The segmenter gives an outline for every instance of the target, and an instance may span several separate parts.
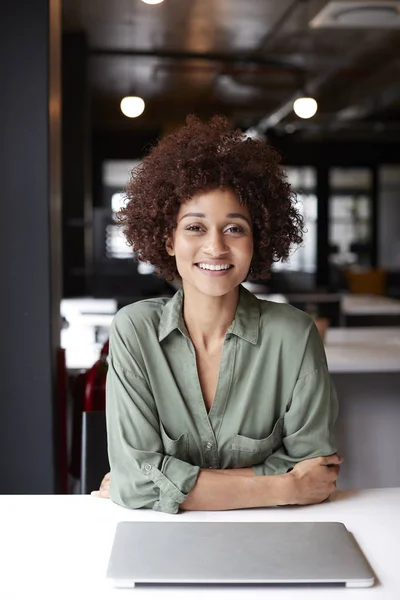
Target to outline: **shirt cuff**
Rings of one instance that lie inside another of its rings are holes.
[[[142,468],[144,475],[153,481],[160,491],[159,499],[155,503],[152,508],[159,511],[168,513],[175,514],[179,511],[179,506],[184,502],[188,495],[195,485],[200,471],[200,467],[191,465],[174,457],[166,456],[164,459],[160,469],[154,466],[149,463],[145,463]]]
[[[336,446],[332,445],[329,449],[325,448],[324,450],[311,452],[301,457],[294,458],[279,451],[267,458],[265,462],[254,466],[253,469],[256,475],[278,475],[287,473],[295,467],[299,462],[316,457],[328,456],[337,452]]]

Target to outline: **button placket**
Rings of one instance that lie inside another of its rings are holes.
[[[233,374],[233,370],[236,352],[236,337],[229,332],[226,335],[222,351],[220,368],[215,397],[211,408],[207,416],[207,420],[212,438],[213,442],[208,441],[209,435],[205,436],[207,441],[203,443],[204,457],[205,467],[218,469],[220,465],[220,459],[218,447],[217,438],[225,411],[232,382]]]
[[[224,373],[223,386],[219,380],[217,388],[218,402],[214,402],[209,414],[209,420],[216,440],[221,429],[224,416],[228,401],[232,383],[234,367],[236,357],[237,337],[231,333],[227,333],[225,338],[223,350],[221,358],[220,373]]]
[[[204,458],[205,466],[210,469],[217,468],[219,467],[219,457],[218,453],[217,444],[209,441],[203,444],[204,448]]]
[[[187,337],[186,341],[188,349],[191,355],[191,366],[190,371],[193,369],[192,383],[195,383],[196,390],[192,397],[193,401],[192,406],[197,418],[197,425],[202,444],[201,445],[202,463],[205,468],[213,468],[218,467],[219,461],[216,438],[213,428],[211,424],[202,393],[197,367],[195,349],[191,340]]]
[[[204,442],[203,445],[204,452],[203,453],[205,466],[209,468],[210,468],[211,463],[210,458],[210,447],[213,445],[209,442]]]

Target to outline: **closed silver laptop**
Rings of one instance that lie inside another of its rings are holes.
[[[331,522],[123,522],[118,524],[110,557],[107,576],[116,587],[132,587],[136,584],[213,584],[333,584],[351,587],[368,587],[374,584],[374,575],[352,535],[342,523]]]

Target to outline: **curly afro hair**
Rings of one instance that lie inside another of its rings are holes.
[[[154,265],[160,275],[167,279],[179,277],[174,258],[169,256],[165,248],[165,242],[176,226],[176,218],[181,204],[190,200],[195,194],[219,188],[230,188],[235,192],[240,203],[248,207],[253,226],[254,252],[250,271],[252,279],[269,279],[272,262],[287,260],[292,245],[299,244],[303,238],[303,219],[296,205],[296,197],[287,181],[277,152],[261,140],[246,138],[240,130],[232,130],[224,116],[215,116],[206,124],[191,114],[186,121],[186,125],[163,138],[150,152],[132,173],[126,191],[127,204],[118,214],[117,218],[122,227],[128,243],[132,247],[139,260],[147,261]]]

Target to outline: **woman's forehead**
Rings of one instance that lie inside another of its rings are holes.
[[[218,188],[213,190],[201,192],[198,193],[180,205],[179,214],[180,215],[187,212],[195,212],[205,214],[205,216],[220,215],[218,214],[239,213],[249,217],[249,212],[246,206],[241,203],[236,193],[230,189],[222,189]]]

